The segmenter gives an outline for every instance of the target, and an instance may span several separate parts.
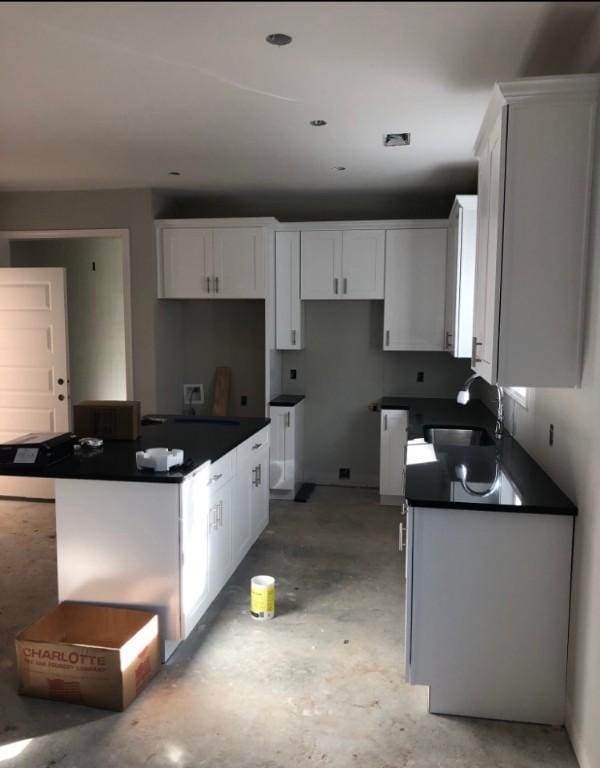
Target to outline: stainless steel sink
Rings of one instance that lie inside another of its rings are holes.
[[[493,445],[494,441],[484,428],[473,426],[445,426],[428,425],[423,428],[424,438],[426,442],[441,446],[486,446]]]

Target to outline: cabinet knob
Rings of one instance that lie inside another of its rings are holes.
[[[65,397],[64,395],[60,394],[58,396],[58,400],[60,401],[64,401]]]
[[[57,381],[58,385],[63,385],[64,383],[64,379],[59,377]]]

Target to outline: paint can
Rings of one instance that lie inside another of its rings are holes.
[[[250,610],[251,616],[258,620],[263,620],[272,619],[275,614],[275,578],[265,575],[260,575],[251,578]]]

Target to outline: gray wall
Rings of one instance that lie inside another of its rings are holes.
[[[67,295],[70,391],[72,404],[88,399],[126,399],[126,355],[121,239],[103,238],[14,241],[11,245],[11,267],[64,267],[67,274]]]
[[[205,384],[205,405],[194,406],[198,414],[209,414],[212,401],[214,375],[217,366],[228,366],[232,368],[232,389],[229,414],[239,416],[264,416],[265,366],[265,321],[264,302],[259,300],[219,300],[189,301],[161,301],[174,306],[167,323],[161,323],[159,334],[164,335],[163,343],[178,349],[169,353],[169,359],[164,365],[160,350],[157,355],[158,377],[158,410],[166,412],[181,412],[183,405],[183,384]],[[241,406],[241,395],[247,396],[247,406]]]
[[[469,360],[456,360],[446,353],[383,352],[383,301],[313,301],[305,303],[305,350],[283,353],[283,392],[293,394],[305,394],[305,480],[312,482],[337,484],[339,467],[351,468],[351,484],[377,486],[379,467],[379,414],[368,410],[368,406],[383,396],[453,397],[470,372]],[[289,374],[291,368],[297,369],[297,380],[291,380]],[[424,371],[424,383],[416,382],[418,371]]]
[[[158,347],[157,326],[169,312],[169,308],[158,308],[156,285],[156,274],[152,195],[151,190],[113,190],[107,191],[49,192],[0,192],[0,230],[113,229],[128,229],[130,234],[131,291],[134,391],[136,398],[141,400],[143,411],[154,410],[156,405],[156,354]],[[170,344],[162,350],[162,359],[167,364],[174,345]]]

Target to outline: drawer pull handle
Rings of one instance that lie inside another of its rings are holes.
[[[253,451],[256,450],[262,446],[262,441],[261,443],[257,443],[252,446],[252,449]]]

